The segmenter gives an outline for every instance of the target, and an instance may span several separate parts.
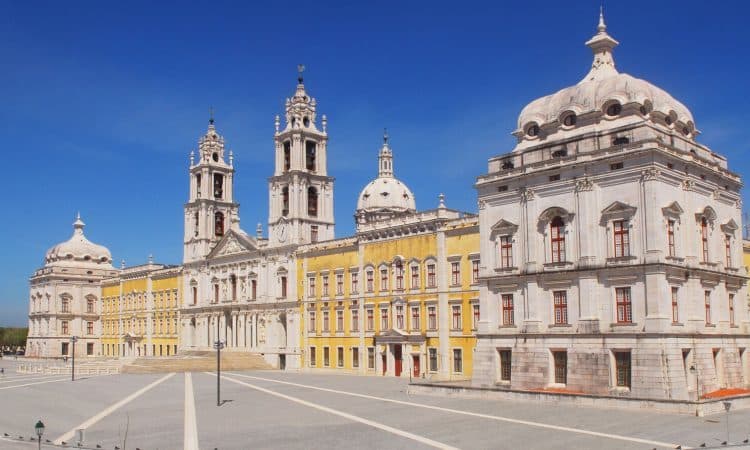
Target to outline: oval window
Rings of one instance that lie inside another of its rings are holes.
[[[566,126],[574,126],[576,123],[577,119],[576,114],[572,113],[567,115],[563,118],[563,124]]]
[[[672,121],[673,122],[671,117],[670,116],[666,116],[664,120],[667,125],[672,125]]]
[[[607,107],[606,112],[607,115],[612,117],[617,116],[621,113],[622,109],[621,105],[618,103],[613,103]]]
[[[537,136],[539,133],[539,129],[538,125],[534,124],[528,126],[526,133],[528,136],[533,137]]]

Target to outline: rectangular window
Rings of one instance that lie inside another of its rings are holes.
[[[350,275],[351,279],[351,293],[353,294],[357,294],[358,292],[358,273],[353,271]]]
[[[477,303],[473,304],[472,303],[473,320],[472,325],[472,327],[475,331],[478,327],[478,323],[480,320],[480,305]]]
[[[65,335],[69,334],[69,322],[67,321],[61,321],[61,334]]]
[[[704,294],[705,319],[705,321],[706,326],[711,324],[711,304],[710,291],[705,291]]]
[[[327,296],[329,295],[329,277],[326,275],[322,277],[322,296],[326,297]]]
[[[337,347],[337,366],[341,368],[342,367],[344,367],[344,348],[342,347]]]
[[[462,326],[461,325],[461,306],[459,305],[452,305],[451,309],[452,313],[452,330],[461,330]]]
[[[329,316],[329,311],[323,311],[323,332],[328,332],[330,331]]]
[[[567,351],[554,351],[553,354],[555,383],[560,384],[567,384]]]
[[[667,223],[668,250],[668,256],[672,257],[676,256],[675,245],[675,221],[670,219]]]
[[[352,367],[354,368],[358,368],[359,366],[359,348],[357,347],[352,347]]]
[[[312,243],[314,243],[318,242],[319,237],[318,236],[318,226],[316,225],[311,225],[311,234],[310,239]]]
[[[500,258],[501,268],[509,268],[513,266],[512,243],[512,236],[501,236],[500,241]]]
[[[67,355],[69,352],[69,343],[65,342],[61,343],[61,354],[63,355]]]
[[[94,313],[94,300],[92,299],[87,299],[87,313]]]
[[[89,335],[93,335],[94,333],[94,322],[88,321],[87,324],[87,334]]]
[[[511,362],[511,357],[512,355],[511,350],[499,350],[500,360],[500,380],[502,381],[511,382],[511,371],[512,367]]]
[[[559,216],[557,216],[551,221],[550,226],[551,262],[554,263],[564,262],[566,260],[565,251],[565,225],[563,219]]]
[[[623,288],[616,288],[616,298],[617,320],[618,323],[632,323],[632,314],[631,291],[629,287]]]
[[[366,286],[367,292],[373,292],[374,288],[374,271],[372,270],[368,270],[366,274]]]
[[[310,297],[314,297],[315,295],[316,286],[315,285],[316,277],[309,277],[308,282],[308,296]]]
[[[629,250],[629,237],[628,222],[624,220],[619,221],[614,221],[613,224],[614,248],[614,257],[626,257],[630,255]]]
[[[94,343],[87,343],[86,350],[86,352],[87,356],[93,356],[94,354]]]
[[[380,328],[381,332],[388,329],[388,309],[381,309],[381,321]]]
[[[411,288],[414,289],[419,289],[419,266],[415,265],[411,267]]]
[[[329,367],[330,365],[330,351],[329,347],[324,347],[323,349],[324,365],[325,367]]]
[[[479,278],[479,273],[480,261],[478,260],[472,260],[472,283],[477,283]]]
[[[437,349],[435,348],[429,348],[428,350],[429,366],[429,371],[433,372],[437,372],[438,368],[438,364]]]
[[[616,383],[617,387],[624,387],[631,388],[631,353],[628,351],[619,351],[615,353],[616,377]]]
[[[554,312],[555,320],[555,324],[568,324],[567,296],[567,291],[554,291],[553,294]]]
[[[727,234],[726,236],[725,234],[725,259],[726,267],[733,267],[732,265],[731,244],[731,235]]]
[[[426,309],[428,309],[428,329],[431,330],[436,330],[437,328],[437,323],[436,306],[430,306]]]
[[[337,318],[336,319],[336,331],[339,332],[343,332],[344,330],[344,311],[342,310],[337,310],[336,313]]]
[[[256,300],[257,298],[257,280],[253,279],[252,281],[251,279],[251,298],[252,300]]]
[[[451,285],[455,286],[460,285],[461,281],[460,276],[460,263],[458,262],[452,262],[451,265]]]
[[[728,303],[729,313],[729,323],[731,327],[735,326],[735,309],[734,294],[729,294],[728,300],[729,304]]]
[[[310,367],[315,367],[316,365],[316,347],[312,346],[311,346],[309,350],[309,359]]]
[[[679,316],[678,293],[678,287],[671,287],[671,299],[672,319],[672,323],[679,323]]]
[[[280,276],[281,290],[281,298],[286,298],[287,296],[287,278],[286,276],[282,276],[281,278]]]
[[[404,275],[403,266],[400,262],[396,264],[395,269],[395,278],[396,284],[395,289],[399,290],[403,290],[404,288]]]
[[[367,364],[367,368],[370,369],[374,370],[375,368],[375,349],[372,347],[368,347],[367,350],[367,356],[368,360]]]
[[[709,260],[708,241],[709,235],[707,218],[703,217],[701,221],[701,233],[702,255],[702,262],[708,262]]]
[[[427,267],[427,286],[428,288],[432,288],[436,287],[436,281],[435,264],[428,264]]]
[[[502,300],[502,316],[503,320],[502,324],[505,326],[510,326],[514,325],[514,309],[513,294],[503,294],[501,298]]]
[[[352,309],[351,312],[351,331],[354,332],[358,332],[359,330],[359,320],[358,309]]]
[[[397,329],[401,330],[405,329],[404,322],[404,309],[403,305],[398,305],[395,307],[396,311],[396,325]]]
[[[462,373],[462,349],[453,349],[453,372],[456,373]]]
[[[367,309],[366,312],[366,330],[369,331],[373,331],[374,329],[374,310],[372,309]]]
[[[336,285],[337,295],[343,295],[344,293],[344,275],[342,274],[336,274]]]
[[[380,272],[380,291],[384,291],[388,290],[388,273],[387,269],[381,269]]]
[[[421,327],[420,326],[420,307],[418,306],[413,306],[411,309],[411,330],[414,331],[419,331]]]

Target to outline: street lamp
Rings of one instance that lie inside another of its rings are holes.
[[[724,407],[726,412],[726,431],[727,437],[726,441],[728,445],[729,442],[729,413],[732,405],[730,401],[724,401],[723,404]]]
[[[221,375],[220,368],[220,352],[222,348],[224,348],[225,343],[219,339],[214,342],[214,347],[217,351],[217,406],[220,406],[220,379]]]
[[[72,344],[72,364],[71,377],[71,381],[75,381],[75,343],[77,342],[78,338],[78,337],[74,335],[75,336],[71,336],[70,341]]]
[[[45,427],[42,421],[40,420],[36,423],[35,427],[35,431],[38,438],[38,449],[41,449],[41,442]]]
[[[696,381],[696,401],[700,401],[700,391],[698,375],[698,371],[696,365],[697,364],[692,364],[689,369],[690,372],[695,375]]]

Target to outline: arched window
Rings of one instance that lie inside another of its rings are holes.
[[[65,297],[61,299],[61,312],[63,313],[67,313],[71,312],[70,309],[70,299]]]
[[[199,233],[199,213],[196,211],[194,215],[194,236],[196,236],[197,237]]]
[[[312,141],[306,141],[306,169],[314,172],[316,169],[316,142]]]
[[[701,220],[701,231],[702,253],[702,262],[709,262],[708,239],[709,235],[708,228],[708,221],[704,216]]]
[[[231,291],[231,297],[232,301],[236,301],[237,297],[237,278],[233,273],[230,277]]]
[[[550,232],[551,254],[553,263],[565,261],[565,241],[564,220],[559,216],[555,216],[550,223]]]
[[[291,142],[289,141],[285,141],[283,145],[284,146],[283,151],[283,171],[287,173],[290,169],[291,159]]]
[[[400,290],[404,290],[404,275],[403,264],[401,260],[397,260],[395,264],[395,289]]]
[[[192,289],[192,303],[193,305],[197,305],[198,297],[198,290],[197,286],[193,286]]]
[[[313,217],[317,217],[318,213],[318,192],[316,188],[311,186],[307,191],[307,197],[308,203],[307,208],[308,216]]]
[[[215,236],[219,237],[224,235],[224,214],[221,212],[217,212],[214,214],[215,230]]]
[[[89,313],[95,313],[95,299],[93,298],[87,298],[87,303],[86,312]]]
[[[287,216],[289,212],[289,190],[288,186],[285,186],[282,190],[282,208],[281,215],[283,216]]]
[[[222,199],[223,197],[223,190],[224,178],[222,174],[214,174],[214,197],[217,199]]]
[[[195,175],[196,183],[196,197],[199,198],[201,197],[201,174],[199,173]]]

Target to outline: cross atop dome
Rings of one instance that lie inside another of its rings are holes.
[[[384,127],[383,138],[383,145],[379,153],[379,170],[378,177],[385,178],[393,178],[393,155],[388,143],[389,137],[385,128]]]
[[[595,35],[585,43],[591,49],[594,54],[594,59],[590,71],[581,81],[581,83],[594,80],[598,80],[612,76],[618,73],[615,67],[612,51],[619,43],[606,32],[606,26],[603,13],[603,8],[600,7],[599,21],[597,28],[597,34]]]

